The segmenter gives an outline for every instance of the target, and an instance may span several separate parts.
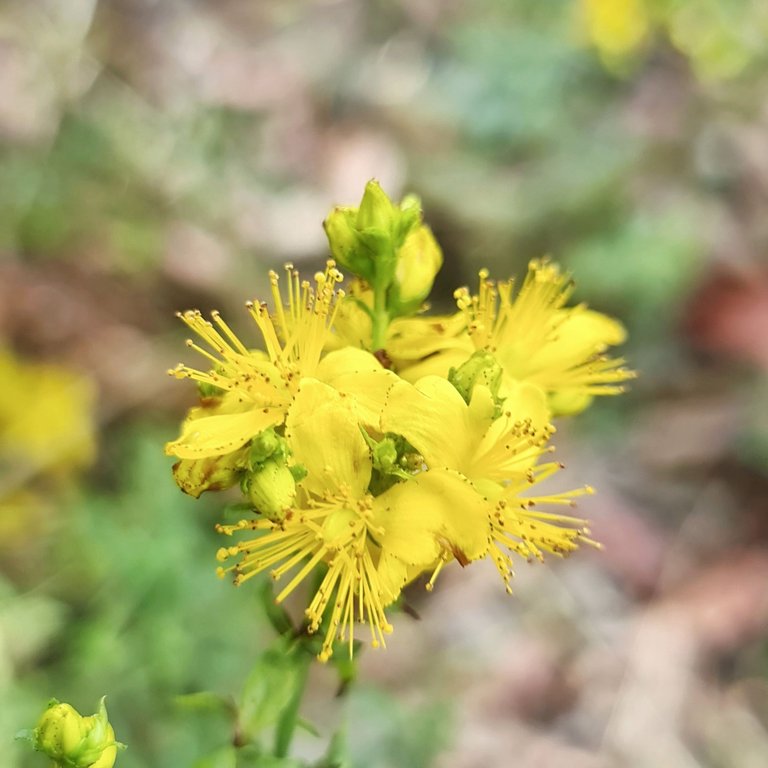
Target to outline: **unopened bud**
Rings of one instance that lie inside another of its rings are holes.
[[[420,225],[410,231],[398,252],[393,285],[390,289],[392,300],[390,305],[394,314],[403,315],[411,314],[418,309],[428,296],[432,288],[436,275],[443,263],[442,252],[430,229],[425,225]]]
[[[356,227],[356,223],[358,210],[356,208],[337,206],[331,212],[323,224],[329,243],[331,254],[339,266],[367,280],[371,280],[374,275],[374,263],[368,250],[362,249]]]
[[[374,229],[389,233],[393,231],[399,211],[395,206],[376,180],[370,180],[366,185],[365,191],[357,213],[356,226],[358,230]]]
[[[97,714],[83,718],[71,705],[52,699],[42,716],[36,728],[19,736],[28,740],[35,750],[45,753],[60,768],[113,768],[118,748],[124,746],[115,741],[114,731],[108,720],[104,697],[101,698]]]
[[[173,475],[177,484],[182,491],[196,498],[206,491],[213,491],[224,490],[236,484],[241,477],[246,465],[247,450],[240,450],[221,456],[212,456],[199,459],[182,459],[173,465]]]
[[[284,456],[287,451],[284,438],[278,435],[274,428],[268,428],[257,435],[252,439],[251,443],[249,459],[252,467],[263,462],[271,457]]]
[[[275,522],[281,522],[285,517],[286,511],[293,505],[296,493],[296,483],[290,468],[284,462],[268,459],[257,467],[248,477],[246,484],[248,495],[255,509],[267,518]]]

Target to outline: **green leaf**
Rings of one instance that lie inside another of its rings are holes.
[[[241,699],[239,720],[241,731],[247,740],[253,740],[261,731],[277,722],[286,706],[290,703],[299,682],[300,671],[298,654],[290,653],[286,642],[281,643],[263,653],[254,666],[245,684]]]
[[[231,698],[211,691],[202,691],[189,694],[182,695],[175,697],[175,703],[182,709],[186,711],[203,712],[219,712],[233,715],[237,712],[235,705]]]

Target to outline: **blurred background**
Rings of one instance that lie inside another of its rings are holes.
[[[568,487],[591,483],[599,493],[580,505],[605,551],[585,551],[551,567],[520,565],[512,599],[489,564],[447,570],[431,597],[416,589],[409,597],[421,620],[400,614],[388,652],[364,652],[359,684],[352,696],[335,698],[332,672],[316,669],[306,710],[324,736],[301,736],[297,753],[316,756],[341,718],[347,718],[355,766],[370,768],[609,768],[625,766],[765,768],[768,756],[768,7],[763,0],[373,0],[5,0],[0,6],[0,663],[0,731],[6,767],[40,766],[41,758],[10,742],[54,694],[89,714],[105,692],[119,739],[131,745],[117,765],[228,768],[212,756],[232,738],[225,723],[178,706],[175,696],[202,690],[236,694],[270,632],[260,619],[256,589],[237,589],[214,576],[220,499],[184,497],[175,487],[162,448],[195,398],[193,388],[163,375],[186,354],[177,308],[221,309],[244,338],[254,338],[242,302],[264,294],[266,269],[289,260],[312,271],[328,254],[321,222],[334,203],[357,204],[367,179],[375,176],[393,197],[415,191],[446,254],[433,305],[447,311],[454,286],[473,282],[481,265],[499,277],[521,272],[529,258],[549,253],[575,274],[578,298],[620,318],[630,330],[625,354],[642,375],[623,398],[603,398],[587,413],[559,427],[557,446]]]

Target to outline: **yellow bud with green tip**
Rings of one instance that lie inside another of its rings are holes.
[[[409,232],[397,254],[394,280],[390,290],[390,310],[397,315],[411,314],[421,306],[431,291],[435,278],[443,263],[442,252],[431,230],[425,225],[420,225]]]
[[[323,223],[330,247],[331,254],[339,266],[367,280],[372,279],[374,272],[374,264],[368,252],[361,248],[356,224],[358,209],[350,207],[336,206]]]
[[[114,731],[108,720],[104,697],[101,698],[98,710],[94,715],[83,717],[69,704],[52,699],[39,721],[37,727],[20,736],[29,740],[35,750],[42,752],[50,758],[58,768],[112,768],[115,762],[118,748],[125,746],[115,741]]]
[[[296,492],[296,482],[293,474],[285,462],[269,458],[258,466],[247,478],[246,487],[249,498],[255,509],[265,517],[274,522],[280,522],[285,518],[286,512],[294,503]]]
[[[388,233],[392,232],[400,212],[395,206],[376,180],[370,180],[366,185],[363,197],[357,212],[356,225],[357,230],[376,229]]]

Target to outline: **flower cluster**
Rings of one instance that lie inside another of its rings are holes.
[[[493,562],[508,590],[513,572],[512,553],[528,559],[567,554],[589,539],[585,520],[550,510],[573,504],[589,487],[548,495],[539,485],[561,467],[550,459],[553,417],[582,411],[594,396],[618,394],[632,373],[606,351],[625,338],[619,323],[582,305],[570,306],[571,280],[549,261],[533,261],[519,288],[511,281],[495,282],[482,270],[477,294],[464,287],[456,292],[457,312],[444,318],[425,315],[423,306],[443,257],[414,197],[394,205],[375,182],[369,182],[359,208],[335,208],[325,223],[333,258],[312,281],[302,281],[293,266],[287,266],[286,292],[271,272],[272,307],[257,301],[246,306],[261,335],[261,350],[246,346],[215,311],[208,320],[196,311],[179,315],[200,340],[187,343],[207,360],[204,370],[179,365],[170,374],[198,382],[200,401],[187,415],[178,439],[166,445],[167,453],[178,458],[173,474],[181,489],[196,497],[206,491],[238,486],[250,512],[237,523],[217,526],[232,542],[218,550],[219,574],[231,574],[237,585],[265,571],[279,582],[278,603],[300,587],[309,589],[306,631],[323,635],[319,658],[329,659],[337,642],[346,642],[352,654],[356,624],[367,624],[373,646],[383,645],[392,628],[385,612],[409,582],[424,574],[431,590],[442,568],[455,559],[462,567],[486,558]],[[344,292],[337,266],[355,275]]]

